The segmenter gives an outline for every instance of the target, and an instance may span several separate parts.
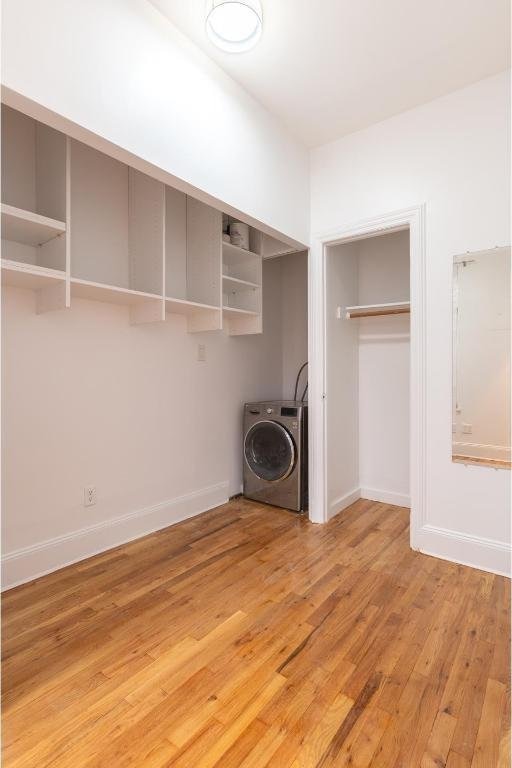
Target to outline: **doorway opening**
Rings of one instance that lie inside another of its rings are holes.
[[[326,322],[326,385],[329,396],[326,403],[327,476],[327,517],[332,517],[360,498],[406,507],[410,507],[410,402],[409,389],[410,347],[410,253],[409,230],[405,229],[326,246],[326,289],[325,300]]]
[[[427,534],[426,519],[426,451],[427,439],[425,309],[426,305],[425,252],[425,206],[421,205],[361,221],[314,239],[309,262],[310,454],[309,468],[310,520],[321,524],[364,494],[378,497],[388,503],[410,506],[410,541],[412,549],[419,549],[423,534]]]

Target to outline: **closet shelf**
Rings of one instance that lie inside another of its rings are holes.
[[[179,314],[187,316],[192,316],[207,312],[215,311],[220,312],[220,306],[209,305],[196,302],[168,297],[165,297],[166,312],[173,314]]]
[[[65,272],[60,270],[52,269],[31,264],[4,259],[2,259],[2,284],[17,287],[28,288],[34,290],[56,284],[56,282],[65,280]]]
[[[223,257],[226,262],[239,263],[247,260],[258,259],[261,257],[254,252],[223,241],[222,246]]]
[[[108,303],[132,306],[143,303],[151,299],[161,300],[163,296],[155,294],[143,292],[121,287],[75,278],[71,278],[71,295],[75,297]]]
[[[405,314],[410,313],[410,301],[404,302],[393,302],[389,303],[365,305],[349,306],[345,307],[345,315],[346,319],[352,319],[364,317],[374,317],[390,315]]]
[[[223,305],[222,310],[224,315],[228,317],[232,316],[233,317],[241,316],[242,315],[255,317],[260,314],[259,312],[247,310],[229,306]]]
[[[66,232],[66,223],[39,214],[2,203],[1,208],[1,228],[2,238],[8,240],[32,246],[41,245]]]
[[[223,274],[222,278],[223,282],[223,287],[230,291],[237,292],[248,290],[253,290],[261,288],[261,284],[233,277],[229,275]]]

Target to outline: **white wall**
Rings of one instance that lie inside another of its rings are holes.
[[[309,206],[309,173],[307,152],[278,121],[180,33],[146,0],[8,0],[2,2],[2,84],[15,93],[7,94],[12,105],[108,152],[117,150],[118,158],[138,167],[131,155],[155,166],[163,180],[213,203],[222,201],[225,212],[240,212],[299,243],[308,244]]]
[[[281,309],[282,315],[282,370],[283,384],[282,395],[283,399],[293,399],[295,384],[297,374],[302,364],[308,360],[308,255],[306,251],[294,254],[290,254],[280,257],[281,267],[282,295]],[[298,398],[302,396],[307,378],[307,369],[301,376],[298,391]]]
[[[509,114],[510,74],[504,73],[312,151],[312,233],[323,233],[352,222],[426,202],[427,266],[427,432],[426,524],[420,537],[422,550],[485,568],[505,571],[509,569],[510,516],[510,472],[451,463],[451,307],[452,255],[510,243]]]
[[[264,334],[245,337],[230,337],[222,333],[187,334],[183,318],[178,317],[158,325],[130,326],[127,308],[75,299],[71,310],[35,315],[35,293],[10,287],[3,290],[3,551],[8,555],[4,570],[4,585],[14,583],[145,532],[222,501],[241,490],[242,403],[277,397],[282,389],[282,376],[279,262],[271,260],[264,263]],[[89,484],[97,487],[98,503],[85,509],[82,490]],[[197,362],[197,344],[206,343],[206,362]]]

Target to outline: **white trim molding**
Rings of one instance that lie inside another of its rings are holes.
[[[380,489],[361,487],[360,492],[361,498],[386,504],[410,508],[411,506],[411,500],[409,495],[401,493]]]
[[[510,544],[426,524],[420,530],[418,536],[419,550],[425,554],[507,577],[511,577],[511,548]]]
[[[364,487],[356,488],[344,495],[337,498],[329,504],[328,515],[328,521],[357,501],[362,499],[379,502],[387,504],[410,508],[410,496],[405,494],[378,489]]]
[[[328,519],[332,518],[347,508],[361,498],[361,488],[355,488],[350,492],[336,499],[330,504],[328,512]]]
[[[411,531],[411,547],[418,550],[418,533],[425,523],[427,434],[426,393],[427,346],[426,341],[426,250],[425,205],[423,204],[354,223],[314,237],[309,259],[309,391],[310,428],[309,475],[310,521],[318,523],[326,522],[330,515],[327,491],[327,449],[326,402],[328,395],[326,388],[326,297],[325,274],[326,250],[329,246],[408,228],[410,235],[411,281],[411,328],[410,401]]]
[[[229,482],[221,482],[215,485],[114,518],[47,540],[13,551],[2,556],[2,589],[8,589],[92,556],[185,520],[227,502]]]

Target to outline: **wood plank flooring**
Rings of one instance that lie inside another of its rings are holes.
[[[264,768],[368,768],[508,768],[510,761],[509,585],[507,579],[418,554],[409,549],[408,510],[361,500],[324,526],[314,526],[300,516],[243,500],[236,500],[203,515],[7,592],[3,598],[3,768],[125,768]]]

